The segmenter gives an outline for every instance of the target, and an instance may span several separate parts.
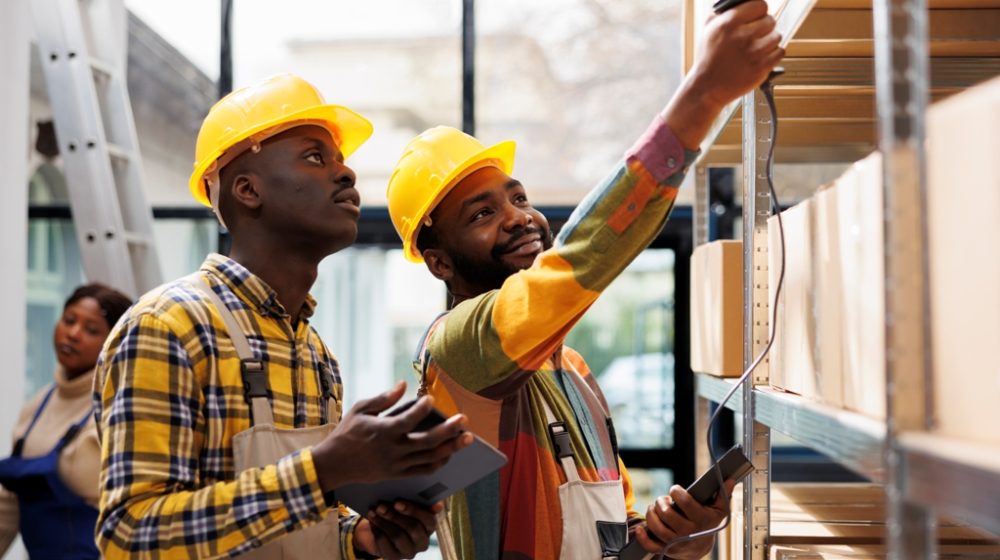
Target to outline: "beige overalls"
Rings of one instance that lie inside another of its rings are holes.
[[[243,381],[251,402],[251,428],[235,435],[233,439],[234,464],[237,472],[274,464],[281,458],[299,450],[318,444],[334,429],[338,421],[335,400],[327,390],[328,424],[295,430],[275,428],[272,410],[267,399],[267,373],[265,363],[256,359],[245,335],[234,316],[221,299],[197,274],[187,277],[187,281],[210,300],[218,310],[242,364]],[[275,541],[239,556],[248,560],[340,560],[339,515],[337,508],[333,508],[322,520],[315,524],[292,532]],[[320,379],[320,386],[326,387],[331,381]]]
[[[558,488],[562,517],[562,542],[560,560],[607,559],[616,559],[618,550],[627,542],[627,515],[622,478],[614,481],[590,482],[581,480],[575,463],[569,434],[564,422],[557,421],[551,407],[543,399],[542,403],[555,452],[567,481]],[[610,550],[602,542],[616,543]],[[590,392],[596,401],[597,396]]]
[[[558,488],[562,515],[562,545],[559,560],[617,560],[619,551],[627,542],[627,515],[622,478],[614,481],[590,482],[581,480],[575,463],[569,434],[564,423],[557,420],[550,406],[543,400],[542,405],[545,410],[546,420],[556,454],[567,481]],[[418,345],[413,365],[420,375],[420,388],[418,393],[422,395],[428,392],[427,369],[430,357],[427,347],[430,334],[445,315],[441,314],[427,330]],[[463,560],[457,555],[448,509],[438,515],[437,531],[442,557],[446,560]],[[602,402],[584,381],[585,390],[597,403]],[[561,351],[554,356],[555,364],[561,367]],[[579,372],[571,371],[570,375],[580,376]],[[606,420],[610,419],[605,410]]]

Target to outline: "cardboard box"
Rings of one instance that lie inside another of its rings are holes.
[[[856,163],[837,181],[833,189],[838,219],[836,227],[838,237],[840,289],[841,354],[839,358],[843,381],[843,404],[845,408],[880,419],[885,419],[886,404],[884,291],[885,287],[883,217],[882,166],[880,154],[876,153]]]
[[[731,545],[733,537],[731,533],[736,529],[733,524],[736,518],[733,518],[727,526],[717,535],[715,548],[717,552],[717,560],[736,560],[741,556],[742,552],[737,552],[731,549]],[[742,530],[741,526],[738,530]]]
[[[771,546],[769,550],[769,560],[884,560],[888,558],[888,549],[883,545],[857,544],[853,545],[781,545]],[[955,560],[963,558],[982,560],[1000,558],[1000,547],[985,545],[959,546],[948,545],[938,546],[936,559],[945,560]]]
[[[693,251],[691,259],[691,370],[726,377],[739,377],[743,369],[743,268],[742,241],[721,240],[699,246]]]
[[[855,164],[831,185],[823,189],[814,196],[782,213],[785,235],[785,275],[775,328],[775,344],[770,357],[771,386],[817,401],[884,419],[886,406],[885,379],[884,260],[881,157],[874,154]],[[769,219],[769,284],[771,302],[775,301],[781,254],[776,216]]]
[[[817,324],[815,330],[817,337],[814,343],[814,364],[821,394],[821,401],[834,406],[844,407],[844,390],[842,353],[843,339],[846,334],[843,328],[843,281],[841,267],[840,230],[838,197],[834,188],[826,188],[816,194],[813,200],[813,236],[812,257],[815,301],[813,307]]]
[[[934,392],[937,428],[941,434],[1000,446],[1000,406],[1000,303],[1000,134],[1000,77],[931,106],[928,116],[928,229]]]
[[[774,330],[775,341],[769,356],[770,385],[813,400],[822,401],[822,384],[816,364],[817,323],[814,306],[816,300],[812,245],[813,231],[813,199],[808,199],[782,213],[782,224],[784,232],[784,278],[781,293],[776,293],[781,264],[782,251],[777,216],[768,220],[769,243],[768,254],[769,288],[769,303],[778,306]]]
[[[856,483],[842,484],[780,483],[771,485],[770,531],[769,544],[785,546],[812,545],[884,545],[887,532],[884,488],[874,484]],[[997,545],[996,536],[952,519],[941,517],[938,521],[938,539],[940,544],[952,546]],[[726,549],[738,552],[734,558],[740,558],[743,544],[742,492],[733,496],[733,526]]]

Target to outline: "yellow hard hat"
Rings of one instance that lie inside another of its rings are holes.
[[[210,110],[203,122],[197,139],[194,169],[189,181],[190,190],[196,200],[206,206],[211,206],[206,190],[206,175],[220,168],[250,146],[244,144],[248,139],[258,143],[287,129],[304,124],[314,124],[328,128],[345,159],[371,136],[373,128],[370,122],[358,114],[342,106],[326,104],[321,94],[308,81],[290,74],[279,74],[253,85],[233,91],[217,102]]]
[[[422,133],[409,142],[391,175],[387,190],[387,206],[393,225],[403,241],[404,255],[412,262],[423,262],[422,256],[415,246],[421,226],[428,221],[430,214],[456,184],[473,172],[484,167],[495,167],[509,175],[514,164],[515,145],[513,141],[502,142],[488,148],[475,138],[452,127],[438,126]]]

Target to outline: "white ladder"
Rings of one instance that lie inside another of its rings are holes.
[[[68,186],[71,208],[85,274],[89,281],[103,282],[134,297],[161,283],[161,272],[153,236],[151,208],[146,200],[141,159],[125,77],[127,61],[127,15],[122,0],[30,0],[40,55]]]

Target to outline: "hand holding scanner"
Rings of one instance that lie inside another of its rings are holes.
[[[731,479],[738,482],[755,469],[752,464],[745,456],[740,445],[736,445],[724,454],[718,463],[724,481]],[[717,475],[712,467],[687,488],[688,493],[697,501],[705,506],[714,502],[720,489]],[[632,540],[619,554],[619,560],[640,560],[648,554],[637,540]]]

